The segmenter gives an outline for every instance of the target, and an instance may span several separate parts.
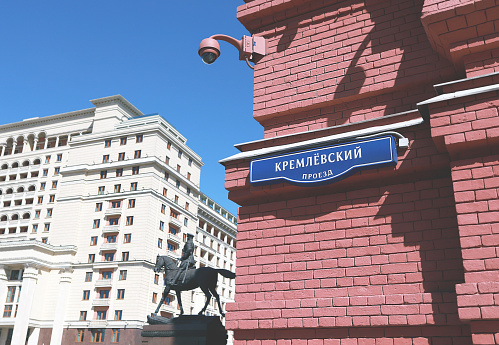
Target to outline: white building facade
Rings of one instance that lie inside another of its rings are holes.
[[[105,343],[140,344],[140,331],[149,313],[153,312],[162,295],[164,277],[152,271],[157,254],[179,258],[187,233],[195,235],[197,266],[221,267],[235,272],[236,219],[232,215],[200,191],[201,158],[186,145],[186,139],[160,115],[144,115],[120,95],[92,100],[94,108],[40,118],[35,118],[0,126],[0,300],[3,304],[0,316],[0,344],[66,344]],[[198,289],[181,293],[185,313],[197,313],[205,303],[204,295]],[[234,298],[234,282],[219,275],[218,291],[224,306]],[[170,317],[179,314],[176,298],[171,294],[161,309],[161,314]],[[219,314],[212,300],[206,314]]]

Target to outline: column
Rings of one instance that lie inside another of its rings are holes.
[[[6,144],[2,144],[1,147],[0,157],[1,156],[3,156],[5,152],[6,146]]]
[[[34,138],[33,151],[36,151],[38,142],[38,138]]]
[[[4,302],[6,297],[7,291],[7,284],[8,280],[4,266],[0,266],[0,302]]]
[[[22,153],[26,152],[29,147],[29,143],[28,139],[25,138],[23,141]]]
[[[20,298],[19,306],[15,322],[12,340],[12,344],[24,344],[26,339],[31,311],[38,277],[38,268],[31,266],[26,266],[23,275],[22,288]]]
[[[60,136],[56,136],[56,140],[55,147],[58,147],[60,138]]]
[[[60,270],[60,279],[58,293],[58,298],[56,306],[53,326],[51,338],[50,345],[61,345],[62,341],[63,331],[63,325],[68,296],[70,287],[72,270]]]

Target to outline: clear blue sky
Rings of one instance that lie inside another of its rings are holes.
[[[203,38],[220,33],[240,38],[249,32],[236,20],[236,7],[245,3],[241,0],[189,1],[146,0],[24,1],[0,1],[0,124],[20,121],[25,118],[40,117],[93,107],[89,100],[117,94],[121,94],[145,114],[160,113],[187,138],[187,144],[202,157],[204,164],[201,176],[201,190],[234,214],[238,207],[228,199],[224,186],[224,169],[217,161],[238,152],[233,144],[263,138],[263,129],[252,117],[253,85],[253,72],[244,61],[239,61],[237,50],[225,42],[221,42],[221,56],[212,66],[205,65],[197,55],[198,45]]]

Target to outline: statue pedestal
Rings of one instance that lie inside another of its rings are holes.
[[[148,321],[150,325],[144,326],[141,334],[142,338],[142,345],[225,345],[227,341],[227,333],[221,322],[219,317],[211,316],[186,315],[175,318],[169,320],[161,317],[148,317]]]

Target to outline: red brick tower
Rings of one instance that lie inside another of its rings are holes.
[[[238,146],[242,153],[224,161],[229,197],[240,205],[237,250],[236,302],[228,306],[227,328],[235,330],[235,345],[432,344],[499,344],[499,96],[499,1],[489,0],[248,0],[238,10],[238,18],[250,32],[267,39],[267,55],[255,64],[254,117],[264,128],[265,138]],[[256,186],[249,181],[250,164],[253,159],[339,143],[339,138],[358,139],[360,134],[372,137],[388,130],[409,139],[409,148],[399,147],[397,165],[362,170],[347,178],[319,186],[299,186],[284,182]]]

